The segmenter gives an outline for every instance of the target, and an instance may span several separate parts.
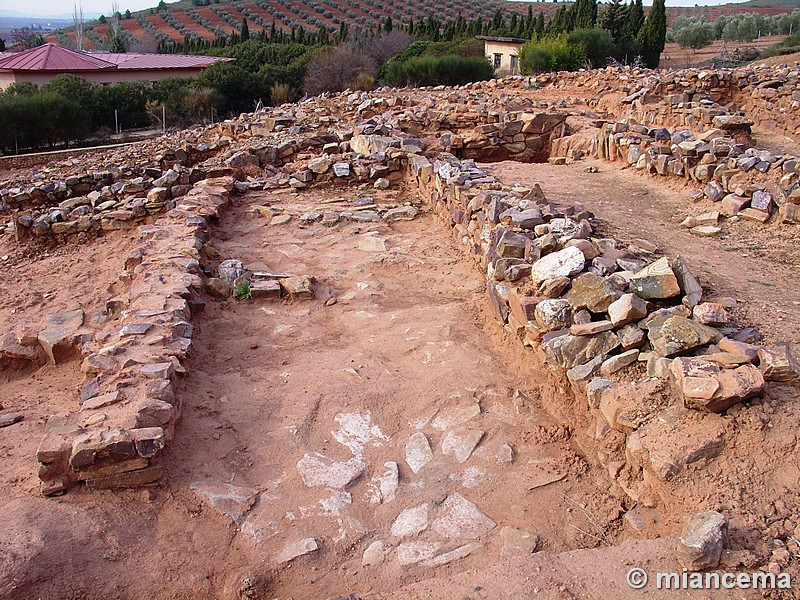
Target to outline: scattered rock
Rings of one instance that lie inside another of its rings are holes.
[[[439,412],[433,420],[431,424],[433,428],[442,431],[461,425],[471,420],[480,414],[480,407],[478,403],[471,402],[457,405],[445,409]]]
[[[218,268],[219,279],[228,284],[231,285],[240,277],[244,276],[245,270],[242,261],[232,259],[221,262]]]
[[[397,462],[384,462],[386,469],[382,475],[374,477],[370,484],[371,488],[368,494],[369,502],[377,504],[382,504],[392,502],[395,498],[399,483],[399,472]]]
[[[24,419],[24,415],[20,413],[8,412],[4,413],[0,413],[0,428],[9,426],[20,422]]]
[[[453,455],[458,463],[462,463],[466,462],[484,435],[484,431],[475,429],[468,429],[464,427],[459,427],[448,432],[445,436],[442,442],[442,453],[445,455]]]
[[[499,555],[503,558],[511,558],[521,556],[528,556],[536,551],[539,540],[538,536],[530,532],[512,527],[506,526],[501,528],[500,533],[502,544]]]
[[[417,473],[433,459],[433,453],[427,437],[423,432],[417,432],[410,437],[406,445],[405,454],[406,462],[414,473]]]
[[[204,283],[204,287],[207,292],[214,297],[220,299],[226,299],[231,297],[233,289],[232,286],[221,279],[212,277],[206,279]]]
[[[84,314],[82,309],[50,315],[48,327],[38,334],[38,341],[42,348],[53,364],[58,364],[62,362],[76,351],[75,338],[78,331],[83,324]]]
[[[283,548],[278,554],[275,559],[278,564],[286,563],[296,558],[319,550],[320,546],[314,538],[306,538],[290,544]]]
[[[366,235],[361,237],[358,244],[359,249],[366,252],[386,252],[386,240],[372,235]]]
[[[445,538],[470,539],[476,538],[488,532],[496,526],[495,522],[484,515],[476,505],[457,493],[449,494],[441,506],[437,515],[431,526],[434,531]]]
[[[311,278],[304,276],[294,276],[290,277],[282,278],[279,281],[284,292],[291,298],[309,298],[313,297],[313,290]]]
[[[418,506],[403,510],[396,518],[391,527],[391,535],[402,538],[416,535],[428,528],[428,518],[429,508],[427,502]]]
[[[411,541],[402,543],[397,547],[397,555],[400,566],[407,566],[421,562],[432,558],[441,546],[440,542]]]
[[[296,467],[305,485],[309,487],[324,486],[336,489],[344,488],[360,476],[367,467],[366,461],[359,457],[354,457],[345,462],[336,461],[321,454],[317,453],[313,455],[307,454],[298,462]]]
[[[362,556],[362,565],[367,566],[377,566],[383,563],[388,553],[382,541],[376,540],[369,545]]]
[[[448,552],[438,555],[433,558],[422,561],[422,566],[436,568],[464,558],[477,551],[483,548],[483,544],[476,542],[471,542]]]
[[[193,493],[202,501],[221,514],[239,525],[254,504],[259,492],[255,489],[236,486],[226,483],[194,482],[189,486]]]
[[[707,511],[693,514],[688,520],[682,535],[679,539],[676,551],[676,556],[680,564],[685,568],[691,571],[699,571],[718,568],[723,549],[728,543],[728,519],[720,513],[715,511]]]

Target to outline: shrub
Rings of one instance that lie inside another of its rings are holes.
[[[519,53],[520,69],[523,74],[539,73],[551,71],[568,70],[576,70],[581,67],[586,57],[585,53],[582,47],[576,44],[570,44],[565,33],[555,37],[547,37],[540,40],[534,40],[523,45]]]
[[[274,83],[270,89],[270,101],[275,106],[291,102],[293,98],[293,93],[291,87],[286,83]]]
[[[395,61],[387,66],[385,78],[387,83],[394,86],[403,86],[407,85],[420,86],[451,85],[462,85],[472,82],[490,79],[493,75],[494,70],[490,63],[484,58],[449,55],[440,57],[423,56],[413,57],[405,61]]]
[[[364,91],[370,91],[374,89],[375,85],[375,78],[366,74],[362,73],[357,75],[354,81],[352,86],[355,90]]]
[[[608,58],[613,52],[613,40],[611,34],[607,31],[595,28],[593,29],[579,29],[575,30],[568,35],[567,40],[569,44],[578,46],[582,48],[586,59],[590,62],[593,68],[604,66]]]
[[[447,42],[428,42],[427,46],[421,54],[425,56],[430,56],[439,57],[451,55],[455,55],[465,57],[484,57],[484,45],[482,41],[474,38],[463,40],[459,40]]]
[[[317,95],[327,91],[342,91],[351,85],[360,74],[371,74],[375,72],[375,64],[370,57],[344,47],[336,47],[318,53],[310,59],[303,84],[304,92],[310,95]]]

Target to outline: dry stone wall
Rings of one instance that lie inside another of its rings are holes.
[[[718,413],[763,393],[768,381],[798,380],[800,367],[787,346],[766,348],[753,345],[760,338],[753,329],[736,327],[723,304],[703,300],[703,288],[680,257],[658,257],[656,246],[643,239],[627,245],[595,235],[590,214],[548,200],[541,189],[490,182],[474,163],[445,154],[432,161],[420,156],[410,158],[410,171],[421,195],[486,274],[487,299],[494,314],[508,332],[537,354],[531,365],[547,363],[557,378],[565,377],[575,394],[570,423],[586,446],[588,456],[594,456],[632,501],[651,507],[670,492],[669,482],[693,462],[714,460],[730,441]]]
[[[217,217],[233,188],[233,179],[207,179],[196,185],[168,212],[151,225],[139,226],[138,235],[139,245],[127,259],[123,279],[130,283],[126,296],[109,300],[105,308],[110,318],[105,327],[90,335],[75,339],[74,333],[82,325],[83,315],[76,314],[40,334],[38,339],[49,352],[51,362],[58,362],[60,353],[77,342],[84,358],[80,368],[87,378],[79,393],[78,411],[55,415],[49,419],[36,455],[43,494],[50,495],[61,493],[78,480],[93,488],[128,487],[153,483],[162,476],[161,451],[172,436],[181,411],[180,401],[173,391],[173,379],[185,373],[193,335],[191,316],[205,305],[200,297],[203,284],[198,259],[209,219]]]

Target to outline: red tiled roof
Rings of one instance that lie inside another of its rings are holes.
[[[120,70],[178,69],[183,68],[204,68],[216,62],[223,61],[231,61],[235,59],[209,56],[166,54],[118,53],[109,53],[89,52],[91,56],[101,57],[105,61],[115,63]]]
[[[235,59],[218,57],[169,54],[113,53],[103,52],[80,52],[49,43],[26,51],[0,54],[0,71],[47,71],[54,72],[96,71],[109,69],[120,70],[194,69],[201,69],[220,61],[231,61]]]
[[[115,69],[117,65],[93,56],[56,45],[52,43],[48,43],[25,51],[15,53],[0,60],[0,70],[27,71],[59,71],[66,72],[111,69]]]

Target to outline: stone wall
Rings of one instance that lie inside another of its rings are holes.
[[[76,338],[75,333],[83,323],[83,314],[72,314],[38,336],[52,362],[58,362],[69,346],[77,344],[84,358],[81,367],[86,379],[77,398],[69,402],[80,409],[50,417],[36,456],[40,466],[41,490],[46,495],[60,494],[78,480],[93,488],[128,487],[153,483],[162,476],[161,452],[172,436],[181,411],[180,403],[173,390],[173,379],[185,374],[193,336],[191,316],[205,305],[199,296],[203,283],[199,268],[199,250],[205,238],[208,219],[217,217],[233,188],[233,179],[208,179],[199,183],[153,224],[139,227],[138,246],[127,259],[122,279],[129,283],[126,296],[106,302],[107,324],[92,335]]]
[[[702,288],[680,257],[658,257],[655,246],[644,239],[625,245],[609,238],[594,237],[591,214],[549,201],[538,186],[531,188],[484,183],[486,176],[473,163],[445,155],[432,162],[424,157],[411,157],[409,164],[412,178],[420,193],[486,275],[487,300],[501,325],[531,351],[531,367],[547,363],[556,381],[569,381],[573,401],[550,409],[565,414],[589,461],[601,465],[631,501],[648,507],[670,499],[670,482],[692,463],[712,460],[724,451],[729,436],[719,414],[737,403],[762,395],[767,381],[798,380],[800,368],[786,346],[772,349],[754,346],[757,336],[752,329],[735,327],[724,305],[703,301]]]

